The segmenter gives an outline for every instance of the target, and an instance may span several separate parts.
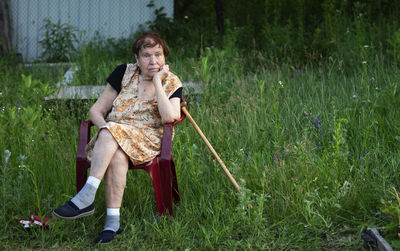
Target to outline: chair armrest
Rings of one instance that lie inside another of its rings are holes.
[[[85,158],[87,158],[85,150],[85,148],[88,143],[90,139],[90,129],[92,125],[93,125],[91,121],[85,121],[80,124],[79,136],[78,143],[77,158],[87,159]]]
[[[186,117],[186,116],[181,110],[181,115],[180,119],[171,123],[165,124],[164,123],[163,130],[163,134],[161,146],[161,152],[160,156],[161,160],[170,160],[171,158],[172,141],[173,127],[178,124],[182,122]],[[183,103],[186,107],[186,103],[182,96],[181,101],[181,107]]]

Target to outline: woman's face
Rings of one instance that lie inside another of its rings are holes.
[[[139,51],[139,55],[136,55],[136,59],[142,75],[145,77],[152,78],[160,69],[165,63],[165,57],[163,52],[163,48],[159,45],[157,45],[151,48],[143,48]]]

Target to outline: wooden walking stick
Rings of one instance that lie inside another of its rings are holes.
[[[235,187],[239,193],[241,193],[240,188],[236,181],[233,177],[220,158],[217,153],[209,142],[196,123],[189,113],[187,109],[187,104],[186,102],[182,102],[181,105],[181,109],[189,120],[202,139],[216,158],[218,162],[221,166],[228,177]]]

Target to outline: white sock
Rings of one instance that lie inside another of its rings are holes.
[[[100,183],[101,183],[101,180],[93,176],[89,176],[87,180],[87,184],[88,183],[92,185],[97,189],[98,188]]]
[[[107,216],[106,223],[104,229],[105,230],[110,230],[116,232],[119,230],[120,226],[120,208],[107,208]]]
[[[89,177],[83,188],[81,189],[77,195],[70,200],[80,209],[86,208],[87,207],[91,205],[94,201],[97,190],[101,181],[95,177],[91,176],[89,176]]]

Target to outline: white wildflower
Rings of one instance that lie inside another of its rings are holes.
[[[25,161],[26,163],[27,157],[24,155],[20,154],[18,157],[19,162],[20,160],[21,165],[24,165]]]
[[[344,196],[348,193],[351,188],[351,183],[347,181],[344,181],[343,185],[340,187],[339,192],[339,197],[343,197]]]
[[[7,164],[11,155],[11,153],[7,148],[4,152],[3,159],[4,157],[4,162]]]

